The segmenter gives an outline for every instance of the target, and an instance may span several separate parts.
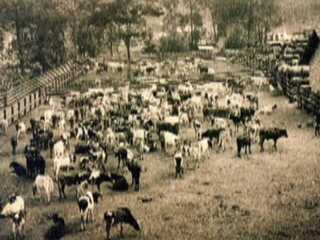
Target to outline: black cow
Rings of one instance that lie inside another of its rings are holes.
[[[106,238],[109,240],[112,226],[116,226],[116,225],[120,224],[120,234],[122,238],[123,236],[123,228],[122,224],[128,224],[133,227],[136,231],[140,231],[141,228],[138,222],[135,218],[131,212],[129,208],[117,208],[116,210],[110,211],[105,212],[104,216],[104,220],[106,225]]]
[[[117,191],[128,191],[129,187],[129,185],[125,177],[124,176],[113,173],[112,172],[110,176],[111,178],[113,186],[112,184],[112,190]]]
[[[124,167],[125,165],[125,164],[128,158],[128,149],[124,147],[120,147],[120,149],[119,147],[115,153],[115,157],[118,158],[118,170],[120,167],[122,161],[123,165]]]
[[[76,147],[75,148],[74,153],[77,154],[81,154],[85,155],[86,154],[90,154],[90,153],[93,149],[91,145],[87,144],[78,144],[74,146]]]
[[[213,147],[212,142],[214,140],[216,140],[216,142],[219,142],[221,133],[225,130],[221,128],[217,129],[209,129],[202,133],[201,136],[202,139],[207,138],[209,138],[210,141],[209,142],[210,144],[208,145],[212,148]]]
[[[241,156],[241,151],[243,147],[245,151],[245,154],[248,154],[248,151],[250,155],[251,153],[251,140],[250,136],[244,135],[240,136],[238,136],[237,139],[237,151],[239,159]]]
[[[54,225],[51,226],[46,233],[44,237],[45,239],[50,240],[56,240],[63,239],[66,232],[66,228],[64,219],[56,213],[55,213],[50,216],[48,216],[48,219],[53,221]]]
[[[58,183],[59,197],[60,199],[65,198],[66,198],[65,189],[66,185],[67,186],[77,185],[84,181],[89,179],[90,175],[89,173],[85,172],[83,173],[78,173],[59,175],[58,178]]]
[[[100,172],[99,175],[89,179],[89,183],[92,184],[96,185],[97,188],[100,193],[100,187],[103,182],[112,182],[112,179],[110,175],[104,172]]]
[[[277,150],[277,140],[282,137],[288,138],[288,134],[286,129],[276,128],[270,128],[266,129],[261,129],[259,134],[260,140],[260,149],[262,153],[264,150],[264,149],[263,145],[265,140],[273,140],[274,142],[274,149]]]
[[[179,133],[179,125],[178,123],[174,124],[163,122],[161,122],[157,124],[157,130],[159,135],[161,131],[165,131],[170,132],[176,135],[180,134]]]
[[[44,159],[40,154],[38,150],[34,147],[30,146],[26,146],[25,150],[25,154],[27,171],[28,176],[33,178],[40,174],[43,175],[45,174],[46,163]]]
[[[140,185],[140,177],[142,169],[141,165],[136,161],[134,160],[126,160],[126,165],[131,174],[132,178],[132,186],[134,186],[134,190],[137,191],[139,191]]]
[[[25,167],[20,164],[16,162],[11,162],[9,166],[12,171],[12,173],[14,173],[19,177],[26,177],[27,175],[27,171]]]
[[[228,118],[230,117],[230,114],[231,112],[229,108],[204,108],[203,110],[203,114],[206,120],[211,119],[211,117]]]
[[[240,109],[240,115],[242,123],[245,125],[247,121],[250,121],[255,114],[255,109],[251,107],[248,108],[242,107]]]

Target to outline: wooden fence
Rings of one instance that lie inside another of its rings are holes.
[[[69,85],[73,81],[82,75],[84,72],[82,62],[69,62],[64,65],[46,73],[38,78],[25,81],[19,85],[15,88],[1,94],[0,95],[0,120],[7,119],[9,124],[13,123],[20,118],[26,115],[39,106],[43,103],[48,94],[55,93],[63,89]]]

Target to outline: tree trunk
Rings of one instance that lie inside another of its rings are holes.
[[[111,56],[112,58],[114,54],[113,53],[113,43],[111,40],[109,46]]]
[[[127,63],[128,67],[127,72],[127,80],[129,80],[130,82],[131,78],[131,48],[130,50],[131,45],[130,42],[131,44],[130,38],[129,38],[125,40],[125,42],[127,53]]]
[[[19,62],[19,67],[22,75],[24,75],[25,71],[25,63],[23,53],[22,45],[21,40],[22,42],[21,35],[21,29],[20,24],[19,13],[18,6],[16,6],[15,19],[15,26],[17,42],[17,46]]]

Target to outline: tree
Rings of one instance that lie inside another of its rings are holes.
[[[228,38],[235,32],[245,34],[246,44],[248,45],[260,45],[264,43],[266,37],[266,33],[273,27],[280,23],[280,19],[278,9],[275,0],[249,0],[245,1],[241,0],[225,0],[223,1],[215,0],[207,4],[211,11],[211,15],[213,16],[213,20],[218,29],[217,37],[224,36]],[[239,40],[243,38],[245,36],[239,36]]]
[[[0,22],[3,28],[13,32],[15,36],[13,44],[16,55],[19,62],[19,69],[22,75],[25,73],[26,65],[29,59],[30,49],[31,44],[30,37],[28,30],[32,21],[32,18],[34,3],[32,0],[0,0]]]
[[[144,10],[144,5],[136,0],[115,0],[108,4],[108,9],[111,22],[116,25],[117,33],[118,37],[123,41],[126,48],[127,55],[128,71],[128,79],[132,78],[131,77],[131,45],[133,40],[136,39],[142,38],[146,35],[145,23],[145,19],[146,13]]]

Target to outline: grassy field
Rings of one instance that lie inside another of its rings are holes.
[[[32,182],[23,180],[9,174],[8,166],[11,161],[9,139],[14,129],[10,129],[8,135],[0,138],[0,182],[1,180],[0,197],[4,202],[9,193],[15,191],[25,198],[28,211],[26,231],[26,239],[42,239],[49,226],[45,216],[54,211],[59,212],[65,219],[69,231],[64,239],[68,240],[83,239],[104,239],[105,233],[103,222],[103,214],[106,210],[122,206],[129,206],[143,227],[142,233],[137,233],[128,227],[124,229],[125,239],[174,239],[178,240],[209,239],[320,239],[320,199],[319,195],[320,179],[319,139],[314,138],[312,129],[306,127],[306,122],[310,121],[310,117],[299,111],[283,97],[273,96],[268,92],[261,92],[262,105],[278,103],[279,109],[272,115],[263,117],[263,124],[280,124],[288,129],[289,138],[279,140],[278,152],[271,151],[271,142],[265,146],[267,152],[260,154],[258,146],[254,146],[252,155],[241,159],[236,158],[235,142],[223,153],[211,152],[196,170],[188,170],[183,178],[178,180],[174,179],[174,170],[172,158],[162,153],[148,154],[143,162],[142,184],[140,192],[116,193],[110,191],[105,184],[102,188],[104,199],[95,210],[96,221],[88,226],[87,232],[80,232],[80,219],[75,197],[75,188],[67,188],[68,199],[60,202],[56,193],[51,205],[44,204],[33,198],[31,188]],[[11,227],[10,221],[0,219],[0,239],[8,239]],[[52,161],[45,152],[50,175],[52,173]],[[118,231],[113,228],[113,239],[120,239]],[[45,108],[43,107],[32,114],[38,117]],[[143,203],[142,198],[152,198],[151,202]],[[24,163],[22,154],[17,156],[18,161]],[[190,129],[183,129],[184,134],[190,135]],[[298,128],[298,123],[302,123],[303,128]],[[110,165],[116,164],[113,157]],[[124,175],[130,180],[128,172]],[[18,150],[22,151],[22,144]]]

